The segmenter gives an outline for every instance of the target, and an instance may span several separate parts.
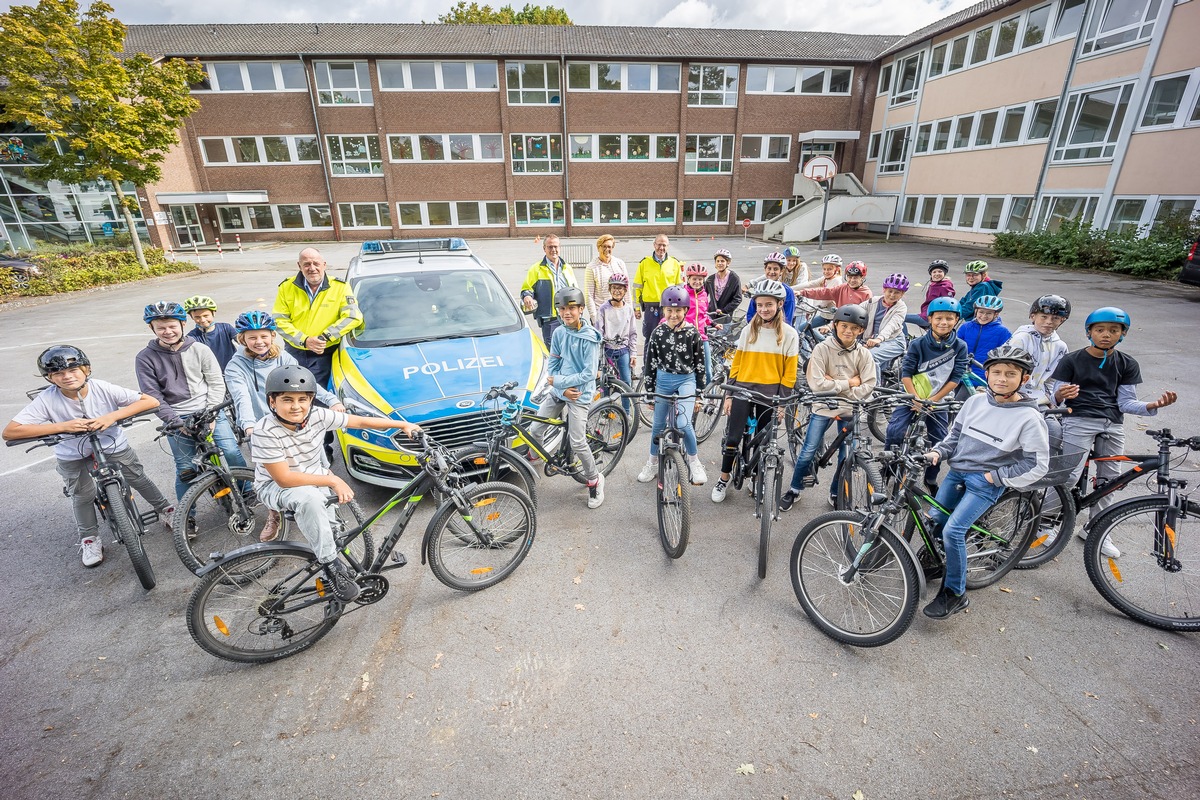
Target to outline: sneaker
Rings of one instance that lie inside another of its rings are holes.
[[[335,560],[324,565],[325,571],[331,583],[335,597],[344,602],[354,601],[360,595],[360,589],[346,565],[339,560]]]
[[[798,498],[798,493],[795,491],[789,488],[781,497],[779,501],[779,512],[788,512],[790,509]]]
[[[637,481],[643,483],[653,481],[657,477],[658,465],[658,457],[650,457],[637,476]]]
[[[965,595],[956,595],[943,585],[934,599],[922,610],[925,615],[933,619],[944,619],[967,608],[969,604],[969,598]]]
[[[718,479],[711,493],[711,500],[715,503],[720,503],[724,501],[726,497],[726,490],[728,486],[728,480],[724,479]]]
[[[165,529],[169,532],[173,531],[173,525],[172,518],[175,511],[175,506],[169,506],[157,511],[159,519]]]
[[[706,471],[698,455],[687,458],[687,465],[691,474],[691,484],[697,486],[704,485],[707,481],[707,476]]]
[[[1043,540],[1040,546],[1048,548],[1052,546],[1057,539],[1058,531],[1050,527],[1040,528],[1037,533],[1035,539],[1041,538]]]
[[[268,517],[263,529],[260,533],[260,542],[268,542],[273,541],[279,537],[281,524],[281,516],[279,512],[272,510],[268,510]]]
[[[595,483],[588,483],[588,496],[587,505],[589,509],[594,509],[599,507],[604,501],[604,487],[605,479],[602,474],[598,474]]]
[[[99,537],[92,536],[82,539],[80,545],[83,565],[90,568],[99,565],[103,560],[103,556],[102,543]]]
[[[1104,557],[1112,559],[1120,558],[1121,554],[1120,550],[1112,543],[1110,537],[1106,536],[1101,545],[1101,552]]]
[[[829,494],[828,497],[828,503],[830,507],[836,507],[837,497],[835,494]]]

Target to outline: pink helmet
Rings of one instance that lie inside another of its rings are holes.
[[[690,277],[694,276],[707,277],[708,273],[707,268],[704,264],[698,262],[694,262],[687,265],[685,272],[685,277]]]
[[[786,265],[786,259],[782,253],[777,252],[773,252],[764,257],[764,264],[769,263],[776,263],[782,267]]]
[[[629,280],[627,276],[621,273],[614,273],[608,278],[608,286],[617,285],[628,287],[629,283]]]
[[[864,262],[860,261],[852,261],[845,265],[845,273],[847,277],[858,276],[866,277],[868,268]]]
[[[898,290],[905,293],[910,287],[910,282],[906,275],[898,273],[894,273],[887,276],[882,283],[884,289],[891,289]]]

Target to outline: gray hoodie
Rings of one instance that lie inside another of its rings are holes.
[[[948,459],[952,470],[967,473],[991,472],[998,483],[1018,489],[1032,485],[1045,475],[1049,466],[1049,447],[1047,427],[1035,401],[1027,398],[1004,404],[997,403],[989,393],[972,395],[962,406],[947,437],[934,448],[944,460]]]
[[[173,350],[164,347],[154,338],[135,358],[135,371],[141,391],[161,402],[155,413],[165,422],[177,422],[182,416],[220,404],[227,393],[219,363],[209,347],[185,336],[179,349]]]
[[[255,422],[270,413],[265,390],[267,376],[277,367],[298,364],[297,360],[287,352],[281,351],[279,356],[273,359],[252,358],[245,355],[245,350],[239,350],[231,358],[224,371],[224,379],[234,403],[235,414],[239,425],[244,428],[253,426]],[[323,387],[318,387],[315,398],[329,407],[341,401],[334,394]]]

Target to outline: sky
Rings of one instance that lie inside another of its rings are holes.
[[[613,0],[598,4],[592,0],[554,0],[534,4],[562,6],[576,24],[831,31],[864,34],[906,34],[973,4],[977,0],[810,0],[801,3],[776,0]],[[216,0],[106,0],[114,8],[116,17],[127,24],[171,23],[318,22],[433,22],[457,0],[354,0],[343,5],[323,0]],[[508,0],[485,0],[494,7],[504,6]],[[512,0],[513,7],[521,8],[527,0]],[[0,1],[0,9],[6,10],[15,3]],[[37,0],[28,0],[14,5],[35,5]],[[90,0],[79,0],[85,8]]]

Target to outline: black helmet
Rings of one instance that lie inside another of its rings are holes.
[[[1029,315],[1036,313],[1044,313],[1068,319],[1071,313],[1071,304],[1067,299],[1061,296],[1052,294],[1048,294],[1037,298],[1031,305]]]
[[[268,374],[266,381],[265,390],[268,395],[285,392],[306,392],[315,394],[317,386],[317,381],[311,370],[296,364],[277,367]]]
[[[84,352],[75,346],[67,345],[55,345],[45,350],[38,356],[37,364],[41,377],[47,377],[52,373],[78,367],[90,366],[90,361]]]
[[[928,271],[931,274],[934,270],[939,269],[943,270],[945,272],[949,273],[949,264],[944,260],[938,259],[933,261],[929,264]]]
[[[585,301],[583,291],[576,287],[569,287],[557,293],[554,301],[556,308],[562,309],[572,304],[580,306],[585,306]]]
[[[1034,360],[1031,354],[1023,348],[1006,344],[991,350],[988,354],[983,366],[986,371],[992,364],[1009,363],[1019,366],[1025,373],[1032,373],[1034,368]]]
[[[832,322],[835,323],[840,321],[853,324],[865,328],[867,323],[867,313],[861,306],[853,304],[848,304],[838,307],[833,315]]]

